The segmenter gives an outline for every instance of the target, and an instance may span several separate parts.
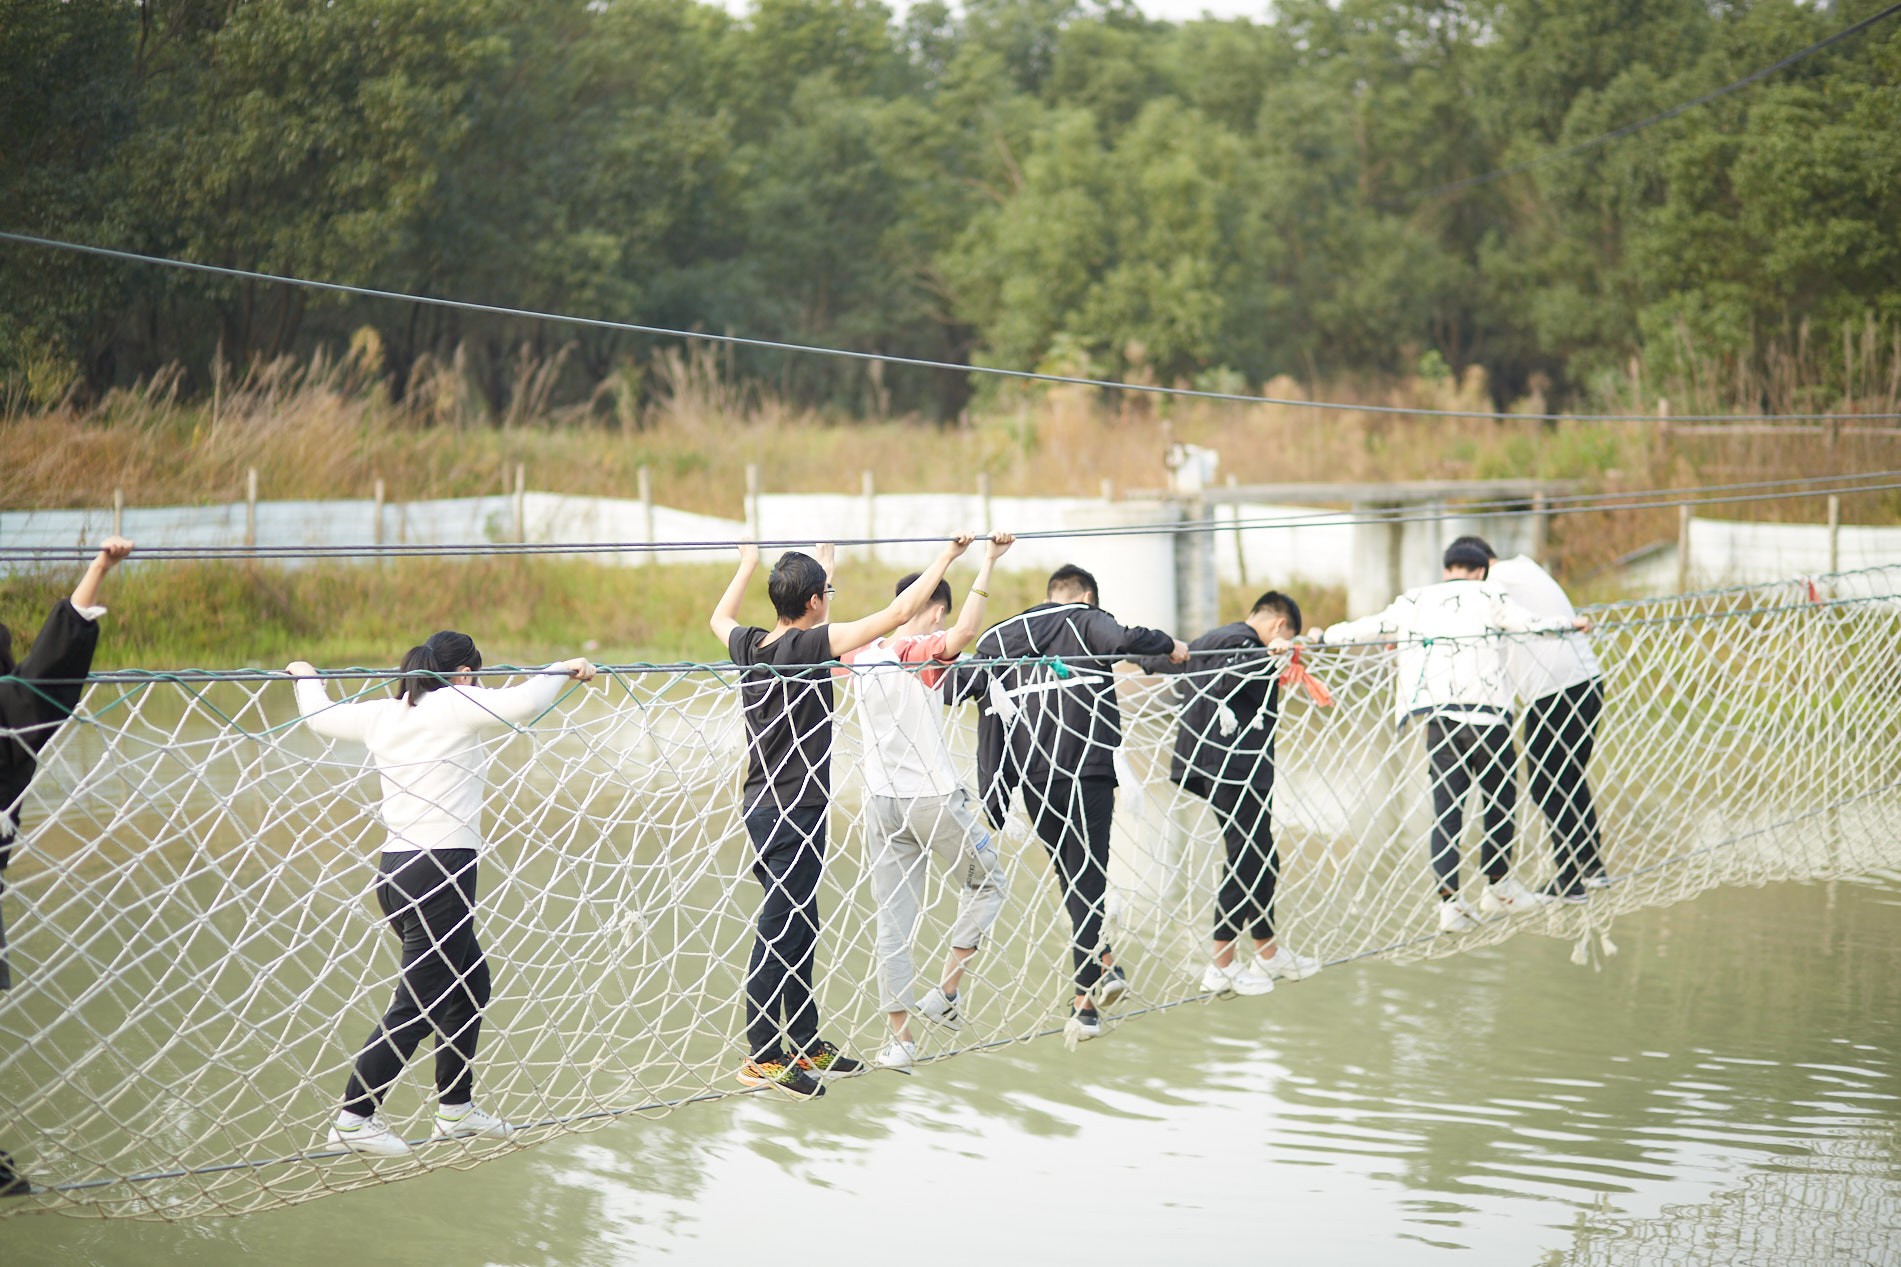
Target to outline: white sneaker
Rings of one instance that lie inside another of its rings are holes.
[[[452,1115],[439,1109],[435,1118],[438,1135],[452,1138],[480,1136],[494,1138],[507,1138],[514,1130],[507,1122],[471,1104]]]
[[[880,1067],[909,1073],[915,1063],[916,1042],[899,1039],[894,1037],[876,1058],[876,1064]]]
[[[1606,872],[1599,871],[1585,877],[1582,882],[1585,887],[1591,889],[1608,889],[1612,884],[1612,880]]]
[[[1297,981],[1312,977],[1322,969],[1322,962],[1316,958],[1301,955],[1278,943],[1272,956],[1257,956],[1257,969],[1271,979]]]
[[[347,1124],[345,1115],[340,1114],[329,1129],[328,1142],[352,1152],[368,1156],[397,1157],[408,1155],[411,1150],[405,1141],[391,1130],[380,1114],[373,1114],[364,1119],[352,1114],[346,1116],[354,1119],[354,1124]]]
[[[958,1000],[947,996],[941,987],[934,987],[924,995],[917,1008],[917,1014],[932,1023],[954,1031],[961,1030],[963,1023],[957,1006]]]
[[[1439,928],[1442,933],[1457,933],[1471,930],[1477,926],[1472,908],[1460,896],[1442,900],[1439,910]]]
[[[1487,884],[1480,898],[1479,909],[1483,915],[1492,916],[1522,914],[1538,910],[1546,904],[1545,898],[1527,888],[1515,878],[1508,877],[1504,880]]]
[[[1225,967],[1211,962],[1205,968],[1200,980],[1200,986],[1203,992],[1222,995],[1235,991],[1231,966]]]

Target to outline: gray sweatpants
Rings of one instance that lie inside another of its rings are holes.
[[[868,800],[868,825],[872,857],[871,878],[877,906],[877,952],[884,1011],[914,1011],[912,945],[918,930],[929,854],[935,853],[948,865],[959,887],[958,912],[951,931],[951,946],[976,950],[999,915],[1005,894],[1005,872],[988,830],[977,820],[969,795],[961,789],[947,796],[906,799],[874,796]]]

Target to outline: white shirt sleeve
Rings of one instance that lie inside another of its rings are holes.
[[[566,673],[539,673],[517,684],[504,688],[444,687],[434,693],[443,697],[436,706],[451,723],[473,729],[508,725],[519,726],[532,722],[551,707],[572,680]]]
[[[105,606],[74,607],[75,612],[83,619],[90,622],[95,622],[108,612]]]
[[[323,681],[317,678],[300,678],[293,683],[300,713],[315,732],[328,738],[363,742],[379,705],[388,701],[361,701],[338,704],[331,700]]]
[[[1325,628],[1322,635],[1322,642],[1327,645],[1344,645],[1395,640],[1404,636],[1410,626],[1408,616],[1413,605],[1409,596],[1401,596],[1380,613],[1369,617],[1337,623]]]
[[[1560,616],[1542,616],[1521,605],[1502,592],[1496,592],[1490,621],[1495,629],[1517,633],[1540,633],[1570,630],[1574,627],[1572,618]]]

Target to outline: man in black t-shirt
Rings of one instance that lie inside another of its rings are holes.
[[[749,759],[741,812],[755,854],[754,875],[765,889],[744,986],[748,1057],[737,1076],[743,1086],[771,1086],[806,1098],[824,1093],[819,1078],[858,1072],[864,1065],[819,1037],[812,991],[819,918],[816,893],[824,862],[834,699],[830,668],[845,653],[891,632],[922,610],[953,561],[963,553],[973,538],[960,536],[897,598],[875,615],[838,625],[829,622],[836,551],[820,544],[814,557],[796,551],[783,554],[769,575],[768,590],[777,618],[771,631],[738,623],[739,606],[760,558],[756,545],[741,545],[739,568],[713,612],[710,625],[742,672],[740,690]]]

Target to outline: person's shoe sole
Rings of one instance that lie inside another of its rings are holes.
[[[1094,997],[1099,1008],[1109,1006],[1119,1001],[1126,995],[1128,988],[1126,977],[1104,977],[1098,984]]]

